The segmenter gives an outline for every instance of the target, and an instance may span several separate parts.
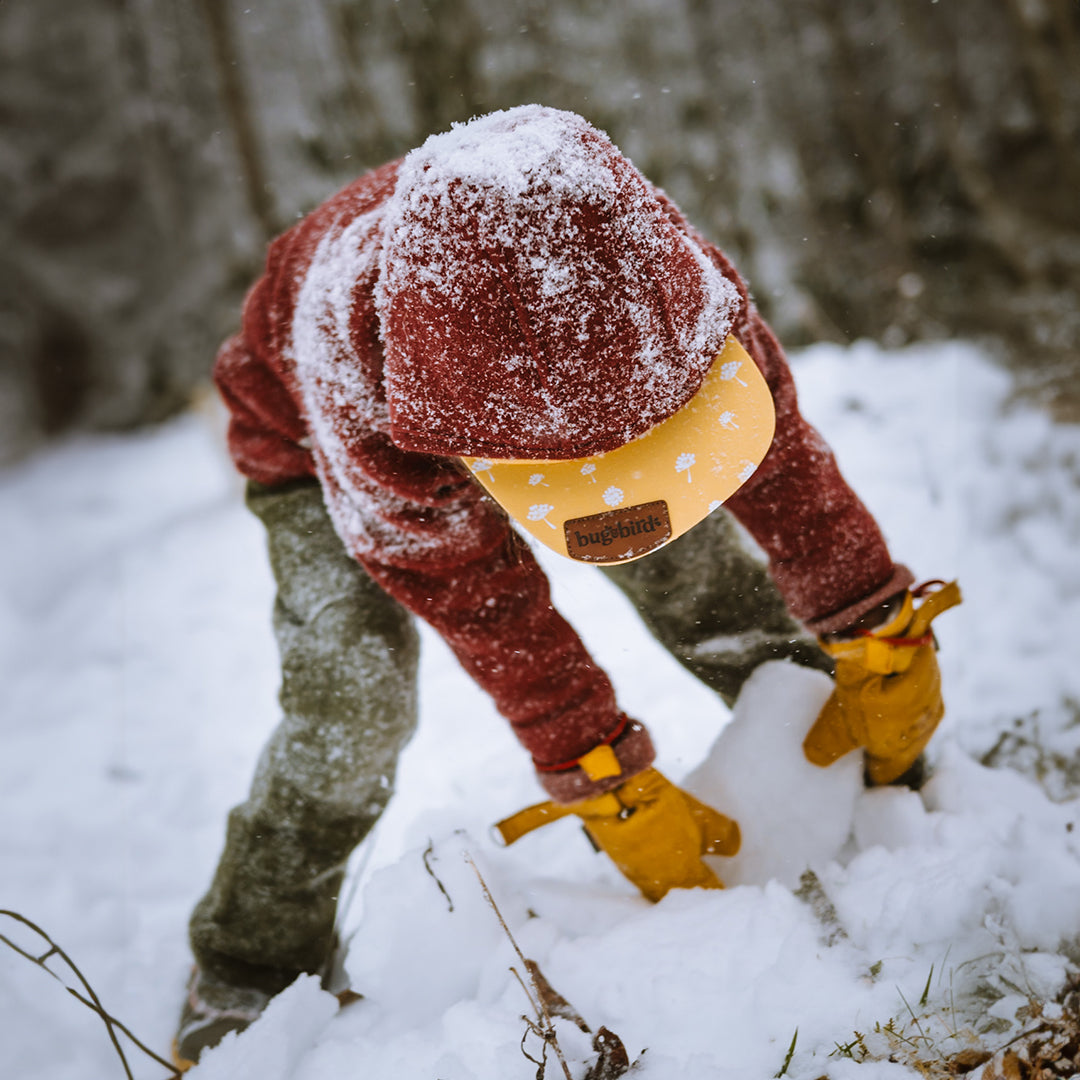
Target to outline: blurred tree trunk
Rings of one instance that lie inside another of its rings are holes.
[[[892,344],[927,337],[983,335],[1003,343],[1032,379],[1056,386],[1076,380],[1080,342],[1080,5],[1074,0],[631,0],[615,5],[588,0],[207,0],[186,6],[163,0],[37,0],[0,8],[0,460],[64,429],[125,427],[169,415],[209,369],[215,345],[236,323],[241,292],[256,274],[266,240],[351,177],[473,114],[534,100],[576,110],[607,131],[644,172],[667,189],[706,233],[733,252],[761,305],[788,343],[871,336]]]

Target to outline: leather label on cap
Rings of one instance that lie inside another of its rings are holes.
[[[667,503],[663,500],[651,502],[569,520],[564,525],[567,550],[570,557],[578,561],[605,563],[619,562],[638,557],[660,547],[672,537],[672,530]]]

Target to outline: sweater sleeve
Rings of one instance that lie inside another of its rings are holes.
[[[236,467],[247,478],[269,486],[315,475],[314,461],[310,451],[306,425],[294,400],[273,364],[269,336],[257,328],[266,321],[272,278],[266,274],[250,291],[245,303],[243,329],[224,343],[218,352],[213,371],[214,381],[229,411],[228,447]]]
[[[720,249],[701,236],[662,192],[656,191],[672,220],[698,245],[739,292],[743,305],[731,331],[764,375],[774,401],[776,425],[772,446],[753,476],[724,505],[750,533],[768,556],[770,572],[791,614],[815,634],[845,630],[872,609],[911,584],[914,579],[907,567],[893,563],[883,536],[872,515],[843,478],[831,449],[800,413],[794,382],[779,343],[755,309],[743,280]]]
[[[881,531],[870,512],[843,478],[833,453],[815,429],[800,415],[793,378],[776,338],[749,301],[734,333],[763,373],[772,393],[776,414],[776,430],[771,448],[752,478],[725,504],[768,555],[770,572],[791,613],[816,634],[842,630],[854,624],[862,615],[914,582],[910,569],[893,562]]]
[[[443,459],[403,451],[378,434],[365,438],[362,452],[354,445],[346,475],[318,452],[318,469],[332,519],[351,552],[383,589],[439,632],[467,672],[488,693],[534,761],[542,785],[557,801],[572,801],[607,790],[650,765],[655,754],[646,729],[620,712],[610,680],[589,654],[576,632],[552,605],[547,577],[501,511],[472,480]],[[612,745],[623,769],[620,777],[591,782],[576,760],[601,743]]]
[[[400,450],[381,429],[380,350],[368,288],[357,288],[346,300],[351,305],[346,336],[321,335],[328,355],[309,369],[296,353],[291,332],[300,290],[320,239],[319,221],[309,222],[274,243],[265,274],[247,296],[241,332],[221,347],[214,377],[230,411],[229,445],[238,469],[251,479],[272,486],[303,476],[317,476],[335,528],[347,549],[385,591],[441,634],[467,672],[488,693],[534,761],[542,786],[558,801],[569,802],[608,790],[651,764],[655,754],[646,729],[620,712],[610,680],[589,654],[576,632],[552,605],[547,578],[504,514],[462,470],[448,459]],[[592,781],[576,761],[600,744],[612,745],[623,771],[621,776]]]

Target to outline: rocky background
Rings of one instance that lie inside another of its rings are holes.
[[[72,430],[125,428],[160,419],[182,407],[204,382],[217,342],[236,325],[242,292],[256,275],[266,241],[354,175],[477,113],[534,100],[578,111],[607,131],[644,172],[670,192],[704,231],[732,252],[766,314],[789,344],[870,336],[887,343],[958,335],[987,337],[1022,375],[1021,383],[1076,420],[1080,361],[1080,5],[1073,0],[579,0],[137,0],[0,0],[0,461],[10,461],[52,435]]]

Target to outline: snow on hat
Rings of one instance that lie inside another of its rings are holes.
[[[739,312],[740,296],[695,243],[680,229],[656,192],[606,136],[575,114],[533,105],[492,113],[432,137],[404,159],[388,210],[376,301],[380,317],[392,440],[405,449],[447,455],[548,459],[583,457],[621,447],[676,411],[696,393]]]

